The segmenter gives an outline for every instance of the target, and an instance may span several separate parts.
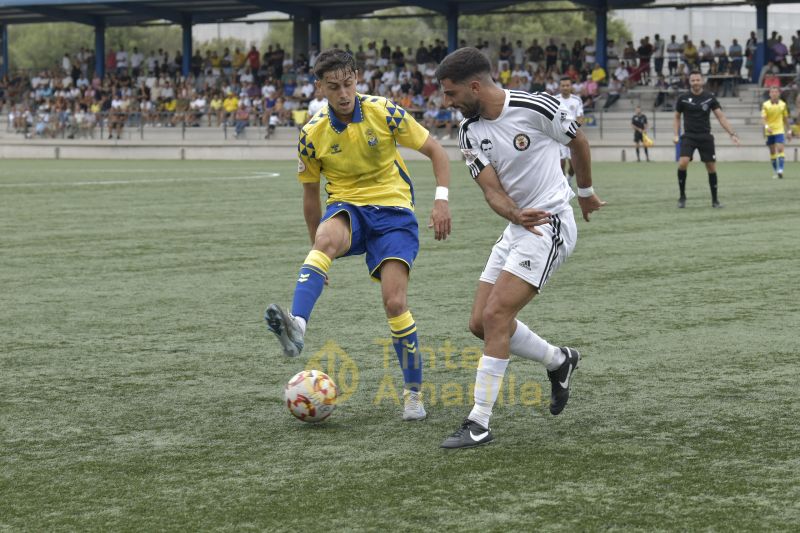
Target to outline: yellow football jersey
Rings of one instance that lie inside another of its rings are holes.
[[[761,116],[766,119],[767,126],[771,129],[772,135],[785,133],[785,124],[784,117],[788,117],[788,110],[786,104],[783,100],[779,100],[777,103],[773,104],[771,100],[768,100],[762,104]]]
[[[357,95],[352,122],[344,125],[326,105],[302,128],[298,145],[298,178],[301,183],[319,183],[323,174],[327,181],[328,204],[339,201],[359,205],[399,206],[413,209],[413,186],[406,166],[397,148],[397,144],[416,150],[422,147],[430,134],[409,113],[386,98],[366,95]]]

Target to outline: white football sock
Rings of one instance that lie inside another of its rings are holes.
[[[510,352],[521,357],[539,362],[545,365],[547,369],[551,371],[560,367],[566,359],[562,351],[558,348],[548,343],[531,330],[523,323],[516,319],[516,329],[514,333],[511,337],[509,346]]]
[[[501,359],[490,356],[484,354],[481,358],[477,369],[474,396],[475,403],[471,412],[467,418],[488,429],[493,406],[497,398],[498,394],[508,363],[508,359]]]
[[[295,316],[294,317],[296,323],[299,327],[304,335],[306,331],[307,326],[307,322],[306,321],[303,317]]]

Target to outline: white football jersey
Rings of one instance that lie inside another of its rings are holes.
[[[559,101],[561,106],[566,108],[569,112],[569,116],[574,120],[584,116],[582,100],[580,97],[574,94],[570,94],[567,98],[564,98],[561,93],[556,93],[555,98]]]
[[[506,90],[506,100],[501,114],[495,120],[488,120],[478,116],[465,119],[461,124],[459,134],[460,147],[472,176],[476,178],[485,167],[490,165],[494,168],[505,191],[520,208],[536,208],[558,213],[567,206],[574,195],[561,170],[559,145],[567,145],[577,134],[577,125],[565,107],[561,107],[557,99],[545,93],[527,93],[522,91]]]

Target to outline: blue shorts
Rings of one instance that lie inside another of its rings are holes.
[[[771,135],[767,136],[766,145],[770,146],[771,145],[778,143],[783,144],[785,144],[785,137],[783,133],[779,134]]]
[[[348,213],[350,224],[350,247],[343,257],[366,254],[366,262],[371,277],[376,280],[380,280],[380,268],[385,261],[392,259],[404,262],[410,271],[419,249],[418,222],[413,212],[409,208],[385,206],[357,206],[342,202],[335,202],[327,206],[322,222],[342,212]]]

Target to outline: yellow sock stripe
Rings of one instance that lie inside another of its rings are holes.
[[[387,319],[393,336],[400,337],[407,335],[416,331],[416,324],[410,311],[407,311],[400,316]]]
[[[328,257],[325,253],[317,250],[311,250],[308,255],[304,262],[304,264],[313,266],[324,274],[327,273],[332,263],[332,259]]]
[[[777,153],[773,153],[772,155],[771,153],[771,159],[777,159],[778,155]]]
[[[785,158],[785,152],[781,152],[777,154],[777,157],[780,158]]]

